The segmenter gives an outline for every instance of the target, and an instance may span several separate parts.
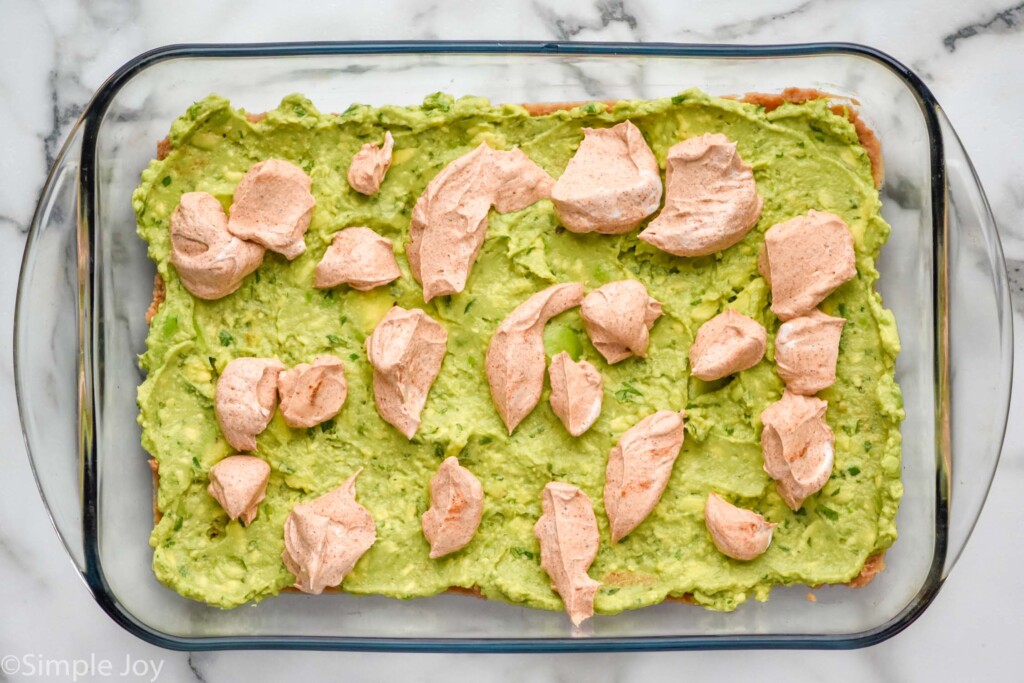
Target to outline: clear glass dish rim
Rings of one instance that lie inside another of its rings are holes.
[[[942,284],[947,271],[947,202],[943,139],[936,111],[939,104],[926,85],[912,70],[882,51],[862,44],[837,42],[757,45],[527,41],[342,41],[227,44],[177,44],[160,47],[138,55],[108,77],[88,103],[74,129],[83,128],[79,176],[79,245],[90,257],[79,256],[79,336],[82,346],[79,357],[79,424],[82,464],[83,535],[85,567],[83,578],[99,606],[119,625],[143,640],[168,649],[200,651],[238,649],[326,650],[418,652],[564,652],[741,649],[850,649],[873,645],[893,637],[914,622],[934,600],[943,582],[943,566],[947,555],[951,457],[949,435],[950,407],[948,325],[938,324],[935,329],[935,353],[937,447],[935,547],[928,574],[917,596],[898,614],[881,626],[850,634],[785,634],[709,636],[657,636],[568,638],[409,638],[281,636],[192,637],[172,635],[153,629],[125,610],[112,593],[103,572],[98,545],[98,477],[92,337],[92,285],[95,274],[94,248],[96,145],[103,118],[115,94],[138,73],[161,62],[182,58],[281,57],[331,55],[390,54],[477,54],[683,57],[688,58],[758,58],[844,55],[871,59],[899,77],[919,101],[929,135],[933,245],[932,299],[936,321],[948,321],[948,300]]]

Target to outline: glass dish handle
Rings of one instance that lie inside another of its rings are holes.
[[[71,558],[80,572],[84,572],[82,472],[81,446],[92,432],[91,421],[78,411],[85,384],[78,380],[81,356],[79,305],[85,281],[79,268],[78,221],[79,164],[82,138],[81,126],[77,124],[53,165],[35,212],[26,245],[19,281],[15,319],[15,381],[22,429],[36,482],[46,505],[49,516]]]
[[[951,411],[950,424],[952,463],[944,457],[940,464],[948,502],[948,547],[942,577],[949,573],[960,556],[980,515],[998,463],[1007,421],[1013,361],[1012,311],[1004,259],[995,221],[974,168],[959,138],[943,111],[936,107],[944,144],[948,202],[948,283],[939,282],[940,291],[948,291],[950,296],[948,325]]]

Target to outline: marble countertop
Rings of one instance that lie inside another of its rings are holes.
[[[1024,518],[1018,490],[1024,488],[1024,423],[1012,418],[1002,460],[988,503],[966,552],[931,608],[905,632],[876,647],[850,652],[724,652],[580,655],[444,655],[246,652],[188,654],[164,651],[135,639],[102,614],[68,560],[37,494],[22,442],[14,396],[11,329],[18,270],[27,228],[46,173],[67,132],[96,87],[116,68],[143,50],[170,43],[380,39],[530,39],[758,43],[798,42],[811,40],[863,42],[888,52],[918,72],[941,101],[974,161],[1000,225],[1015,301],[1015,323],[1021,331],[1024,281],[1024,84],[1024,3],[1008,0],[953,3],[838,0],[780,0],[769,8],[740,0],[692,3],[645,0],[555,0],[474,4],[404,0],[352,3],[213,2],[138,3],[126,0],[0,0],[0,247],[0,430],[8,437],[0,483],[0,681],[38,679],[45,661],[109,660],[109,674],[94,670],[78,680],[124,679],[199,681],[272,678],[423,679],[621,680],[626,679],[782,678],[797,680],[983,680],[1010,678],[1024,625],[1024,584],[1017,573],[1024,564],[1024,545],[1018,541]],[[10,654],[18,658],[20,671],[8,667]]]

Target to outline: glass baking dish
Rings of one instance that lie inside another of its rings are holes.
[[[878,643],[908,626],[930,604],[964,547],[984,502],[1000,453],[1008,409],[1012,360],[1011,315],[1005,269],[994,221],[971,163],[940,106],[917,76],[887,55],[859,45],[720,46],[553,43],[376,43],[167,46],[139,56],[110,77],[87,106],[54,165],[35,213],[22,267],[15,330],[16,384],[23,428],[40,491],[69,554],[102,608],[126,629],[153,643],[176,649],[271,648],[480,651],[572,651],[765,647],[846,648]],[[154,269],[136,232],[129,196],[171,122],[193,102],[214,91],[253,112],[273,108],[286,93],[302,92],[324,111],[342,111],[351,103],[414,104],[433,91],[488,96],[495,102],[553,102],[662,97],[694,86],[716,95],[779,91],[790,86],[817,88],[855,102],[882,142],[887,179],[882,190],[883,212],[894,232],[879,261],[879,290],[896,316],[904,346],[896,372],[905,396],[903,479],[906,491],[897,522],[901,538],[886,555],[888,569],[866,588],[824,587],[810,603],[806,587],[776,588],[769,603],[749,603],[726,615],[675,602],[594,620],[586,635],[571,637],[566,616],[452,595],[407,601],[375,597],[286,595],[227,612],[182,598],[156,581],[150,568],[151,480],[136,421],[135,389],[142,379],[135,358],[143,348]]]

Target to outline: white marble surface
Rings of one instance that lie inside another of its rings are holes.
[[[161,667],[157,680],[208,681],[289,677],[366,679],[535,680],[705,679],[711,677],[858,680],[1013,680],[1024,616],[1018,602],[1024,598],[1018,567],[1024,566],[1024,513],[1018,494],[1024,486],[1024,428],[1012,417],[1003,459],[987,506],[967,551],[936,601],[916,624],[885,644],[854,652],[773,652],[502,656],[247,652],[194,654],[166,652],[137,640],[110,621],[94,603],[63,552],[37,494],[21,439],[13,389],[11,329],[18,268],[28,223],[46,173],[68,129],[95,88],[111,71],[141,51],[167,43],[296,40],[479,38],[763,43],[832,40],[863,42],[886,50],[919,72],[943,104],[975,162],[1001,227],[1020,329],[1024,287],[1024,129],[1024,4],[1003,0],[957,3],[790,0],[762,6],[740,0],[693,3],[635,0],[459,3],[428,1],[321,3],[308,8],[294,1],[136,3],[128,0],[0,0],[0,293],[0,432],[6,437],[0,497],[0,658],[14,654],[23,671],[0,671],[0,680],[35,680],[44,661],[110,660],[110,677],[153,680],[153,661]],[[119,676],[128,660],[143,676]],[[105,679],[96,668],[81,680]]]

